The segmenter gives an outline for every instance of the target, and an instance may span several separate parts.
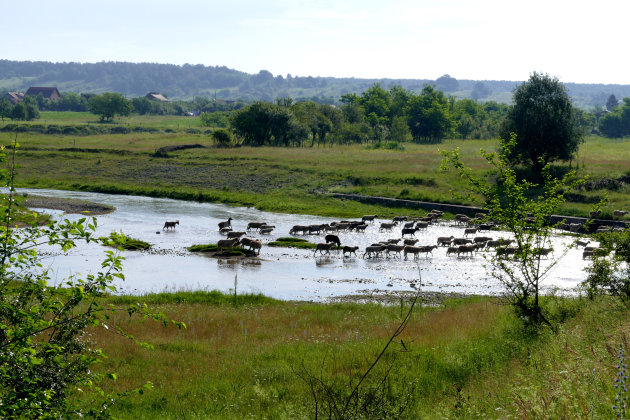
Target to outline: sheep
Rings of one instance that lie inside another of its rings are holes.
[[[535,248],[533,251],[534,255],[536,255],[540,257],[544,257],[547,258],[547,256],[554,250],[551,248]]]
[[[232,231],[232,228],[230,227],[224,227],[219,230],[219,233],[223,235],[227,235],[227,233]]]
[[[260,234],[270,234],[273,230],[276,227],[274,226],[263,226],[265,227],[261,227],[259,231]]]
[[[456,214],[455,217],[455,223],[458,225],[465,225],[469,224],[471,219],[467,216],[462,214]]]
[[[175,226],[179,224],[179,222],[178,220],[173,222],[167,221],[165,221],[163,228],[163,230],[175,229]]]
[[[413,246],[409,245],[408,245],[403,248],[404,259],[407,260],[407,255],[409,254],[413,254],[414,256],[414,260],[416,260],[417,259],[420,252],[420,247]]]
[[[488,242],[492,240],[492,238],[490,237],[481,236],[473,238],[473,242],[476,243],[483,243],[484,245]]]
[[[309,233],[309,226],[298,225],[294,225],[289,232],[289,234],[296,234],[299,232],[306,234],[308,231]]]
[[[234,220],[230,217],[226,220],[228,221],[219,222],[218,225],[219,229],[221,229],[227,227],[231,227],[231,220]]]
[[[366,250],[363,256],[364,260],[367,257],[365,256],[372,257],[372,256],[376,257],[380,256],[381,251],[383,250],[383,246],[379,245],[373,245],[366,247]]]
[[[239,231],[229,231],[231,232],[227,232],[227,237],[228,239],[235,238],[240,238],[240,237],[245,235],[246,233],[247,232]]]
[[[477,228],[466,228],[464,232],[464,236],[473,235],[477,233]]]
[[[455,238],[452,240],[452,244],[457,246],[462,245],[471,244],[474,242],[470,239],[466,238]]]
[[[583,239],[579,239],[575,241],[576,246],[580,246],[585,247],[591,242],[588,240]]]
[[[593,219],[598,218],[601,216],[601,210],[598,210],[594,211],[590,211],[589,214],[589,218]]]
[[[400,245],[388,244],[385,250],[388,257],[389,255],[389,253],[392,252],[400,254],[406,246],[404,245]]]
[[[614,210],[613,213],[613,220],[617,220],[618,218],[622,218],[628,213],[627,211],[619,210]]]
[[[309,234],[319,234],[325,227],[325,225],[323,224],[314,224],[308,226],[308,230]]]
[[[593,257],[594,251],[592,250],[584,250],[582,254],[582,258],[584,259],[588,259]]]
[[[252,229],[258,230],[267,224],[265,223],[267,222],[249,222],[247,226],[246,230],[254,230]]]
[[[476,252],[476,246],[472,244],[468,244],[466,245],[459,245],[457,251],[457,255],[459,258],[460,254],[469,254],[473,257],[475,250]]]
[[[259,240],[252,240],[249,245],[250,252],[251,251],[256,252],[257,255],[260,255],[260,251],[262,247],[262,242]]]
[[[438,237],[437,240],[437,245],[440,246],[449,246],[455,238],[453,237],[455,236],[451,236],[449,237]]]
[[[408,217],[406,216],[395,216],[392,220],[392,221],[394,224],[398,224],[398,222],[403,222],[408,220]]]
[[[447,249],[446,255],[448,256],[453,254],[457,254],[458,252],[458,246],[449,246]]]
[[[239,244],[239,240],[238,238],[235,238],[231,239],[227,239],[219,240],[217,244],[217,251],[220,252],[223,250],[232,250],[235,245]]]
[[[392,228],[397,224],[395,223],[381,223],[380,227],[379,228],[379,232],[383,231],[384,230],[392,230]]]
[[[357,232],[365,232],[366,228],[367,228],[367,224],[363,224],[363,223],[355,226],[354,229]]]
[[[362,216],[362,221],[363,223],[370,222],[374,222],[374,218],[375,219],[379,216],[375,215],[366,215]]]
[[[417,222],[415,225],[415,229],[418,230],[425,229],[425,231],[428,227],[429,223],[427,222]]]
[[[336,235],[335,235],[330,234],[325,236],[325,242],[327,243],[331,243],[337,246],[341,246],[341,243],[339,237]]]
[[[403,228],[413,228],[415,223],[414,221],[412,221],[404,223]]]
[[[349,254],[354,254],[356,257],[356,251],[357,251],[359,247],[357,246],[344,246],[342,250],[343,257],[345,258],[347,252]]]
[[[392,238],[393,239],[389,239],[386,241],[384,241],[388,244],[397,244],[402,240],[400,239]]]
[[[252,241],[254,241],[254,239],[250,238],[244,237],[240,239],[240,243],[242,247],[250,247]]]
[[[514,247],[501,246],[496,248],[496,256],[499,257],[504,257],[511,256],[515,255],[518,250],[518,248]]]
[[[404,239],[403,243],[406,245],[414,246],[418,241],[418,239]]]
[[[415,234],[418,229],[416,228],[403,228],[402,231],[402,236],[408,235],[415,236]]]
[[[425,245],[427,246],[422,246],[418,247],[420,253],[425,253],[427,258],[428,258],[428,254],[431,254],[432,256],[432,251],[438,247],[435,245]]]
[[[333,244],[331,243],[318,243],[317,245],[316,243],[316,248],[314,252],[314,256],[319,250],[320,254],[323,254],[325,250],[327,254],[330,254],[330,249],[332,248]]]

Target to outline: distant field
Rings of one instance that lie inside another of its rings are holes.
[[[227,149],[215,148],[208,134],[189,134],[184,131],[189,126],[199,128],[199,119],[194,117],[156,116],[133,116],[114,123],[159,128],[159,132],[82,136],[46,135],[30,132],[17,134],[22,148],[19,154],[20,174],[18,181],[21,186],[89,190],[151,195],[222,202],[251,206],[274,211],[346,216],[358,216],[367,211],[376,211],[375,207],[326,198],[321,193],[337,192],[373,195],[438,202],[472,203],[466,200],[452,198],[451,190],[464,194],[467,187],[455,173],[440,171],[441,151],[459,148],[465,162],[481,176],[491,179],[493,174],[478,154],[479,149],[495,150],[496,140],[447,140],[438,145],[403,144],[404,150],[374,150],[363,145],[305,148],[240,147]],[[578,168],[580,175],[596,180],[619,177],[628,172],[630,159],[629,140],[613,140],[592,136],[581,146],[577,159],[564,167]],[[609,201],[603,212],[610,217],[613,209],[630,209],[630,188],[627,184],[616,190],[575,191],[563,211],[568,214],[586,215],[594,202],[607,196]],[[97,117],[87,113],[45,112],[36,124],[96,124]],[[160,147],[200,143],[204,147],[170,152],[164,157],[153,156]],[[0,144],[9,144],[16,134],[0,133]],[[400,209],[383,209],[380,213],[399,213]],[[163,132],[173,126],[178,132]]]

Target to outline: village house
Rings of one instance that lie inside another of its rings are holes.
[[[155,92],[149,92],[145,97],[150,100],[154,101],[163,102],[168,102],[168,99],[164,96],[162,94]]]
[[[5,96],[6,100],[7,99],[14,105],[20,102],[24,99],[24,93],[20,92],[8,92]]]
[[[53,101],[59,100],[61,96],[60,93],[56,87],[29,87],[25,94],[31,96],[37,96],[40,94],[46,99]]]

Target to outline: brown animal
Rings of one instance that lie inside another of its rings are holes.
[[[217,244],[217,251],[220,252],[224,250],[232,250],[235,245],[239,244],[239,240],[238,238],[235,238],[231,239],[227,239],[219,240]]]
[[[418,229],[416,228],[403,228],[402,231],[402,235],[403,237],[407,235],[415,236],[415,234]]]
[[[246,232],[240,231],[229,231],[231,232],[227,232],[227,237],[228,239],[237,238],[237,239],[246,234]]]
[[[628,213],[627,211],[619,210],[614,210],[613,213],[613,220],[617,220],[618,218],[622,218]]]
[[[249,246],[250,251],[256,252],[257,256],[258,254],[259,256],[262,245],[262,242],[259,240],[251,240]]]
[[[440,246],[449,246],[455,238],[452,236],[448,237],[438,237],[437,240],[437,245]]]
[[[477,233],[477,228],[466,228],[464,232],[464,236],[473,235]]]
[[[318,243],[314,252],[314,256],[319,250],[320,254],[324,254],[324,250],[327,254],[330,254],[330,249],[332,248],[333,244],[331,243]]]
[[[332,244],[337,246],[341,246],[341,243],[339,237],[336,235],[335,235],[330,234],[325,236],[325,242],[328,243],[332,243]]]
[[[218,225],[219,229],[225,228],[227,227],[231,227],[231,222],[232,218],[230,217],[226,220],[228,221],[219,222]]]
[[[389,255],[389,253],[392,252],[396,253],[400,255],[400,254],[406,246],[404,245],[400,245],[388,244],[385,250],[388,257]]]
[[[391,230],[396,224],[397,223],[381,223],[380,228],[379,226],[379,231],[387,230]]]
[[[344,246],[342,249],[342,254],[345,258],[346,254],[354,254],[355,256],[357,255],[356,252],[357,251],[359,247],[357,246]]]
[[[373,245],[366,247],[366,250],[363,256],[365,260],[366,256],[371,257],[376,257],[380,256],[381,251],[385,248],[384,247],[380,245]]]
[[[249,222],[247,226],[246,230],[250,230],[254,229],[258,230],[264,226],[266,226],[266,222]]]
[[[179,224],[179,220],[171,222],[172,221],[167,221],[164,223],[163,230],[175,229],[175,226]]]
[[[458,248],[460,247],[453,246],[449,246],[447,249],[446,255],[448,256],[453,254],[457,254],[458,252]]]
[[[413,246],[418,242],[418,239],[404,239],[403,243],[406,245]]]
[[[473,256],[475,251],[477,250],[476,246],[472,244],[468,244],[466,245],[459,245],[458,247],[457,254],[458,258],[461,254],[470,254],[470,256]]]
[[[366,215],[362,216],[362,221],[363,223],[368,222],[372,222],[379,216],[375,215]]]

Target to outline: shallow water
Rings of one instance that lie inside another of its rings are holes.
[[[314,256],[313,251],[266,247],[265,243],[287,235],[293,225],[328,223],[335,219],[313,216],[270,213],[250,208],[145,197],[51,190],[19,189],[20,192],[58,197],[76,198],[115,206],[117,210],[109,215],[97,216],[99,236],[106,236],[112,231],[123,231],[126,235],[154,244],[150,252],[123,251],[125,281],[117,284],[121,293],[140,294],[148,292],[187,290],[215,290],[228,291],[233,288],[236,275],[238,292],[259,292],[278,299],[323,301],[332,297],[361,293],[381,293],[385,291],[416,290],[450,292],[469,294],[499,294],[502,290],[500,283],[488,274],[484,252],[470,258],[447,257],[445,248],[437,248],[431,256],[414,261],[395,258],[361,259],[366,246],[381,240],[401,237],[401,227],[389,232],[378,232],[379,220],[369,226],[365,233],[339,233],[342,244],[359,246],[358,257],[344,258],[334,251],[330,255]],[[233,230],[244,231],[249,221],[264,221],[277,227],[270,236],[251,232],[246,236],[263,240],[260,259],[216,259],[186,251],[190,245],[213,243],[226,237],[219,234],[217,224],[232,216]],[[106,248],[95,244],[82,244],[64,255],[57,250],[46,249],[44,263],[54,270],[53,280],[60,281],[71,274],[97,273]],[[544,286],[570,290],[585,278],[584,268],[587,264],[581,257],[581,251],[572,248],[545,280]],[[433,225],[426,231],[416,233],[419,245],[434,245],[438,236],[463,237],[463,228],[450,225]],[[166,220],[181,222],[174,231],[161,231]],[[552,239],[557,253],[569,239],[559,236]],[[314,242],[323,242],[323,235],[299,236]],[[482,236],[509,237],[505,232],[485,232]],[[65,215],[72,220],[82,216]]]

